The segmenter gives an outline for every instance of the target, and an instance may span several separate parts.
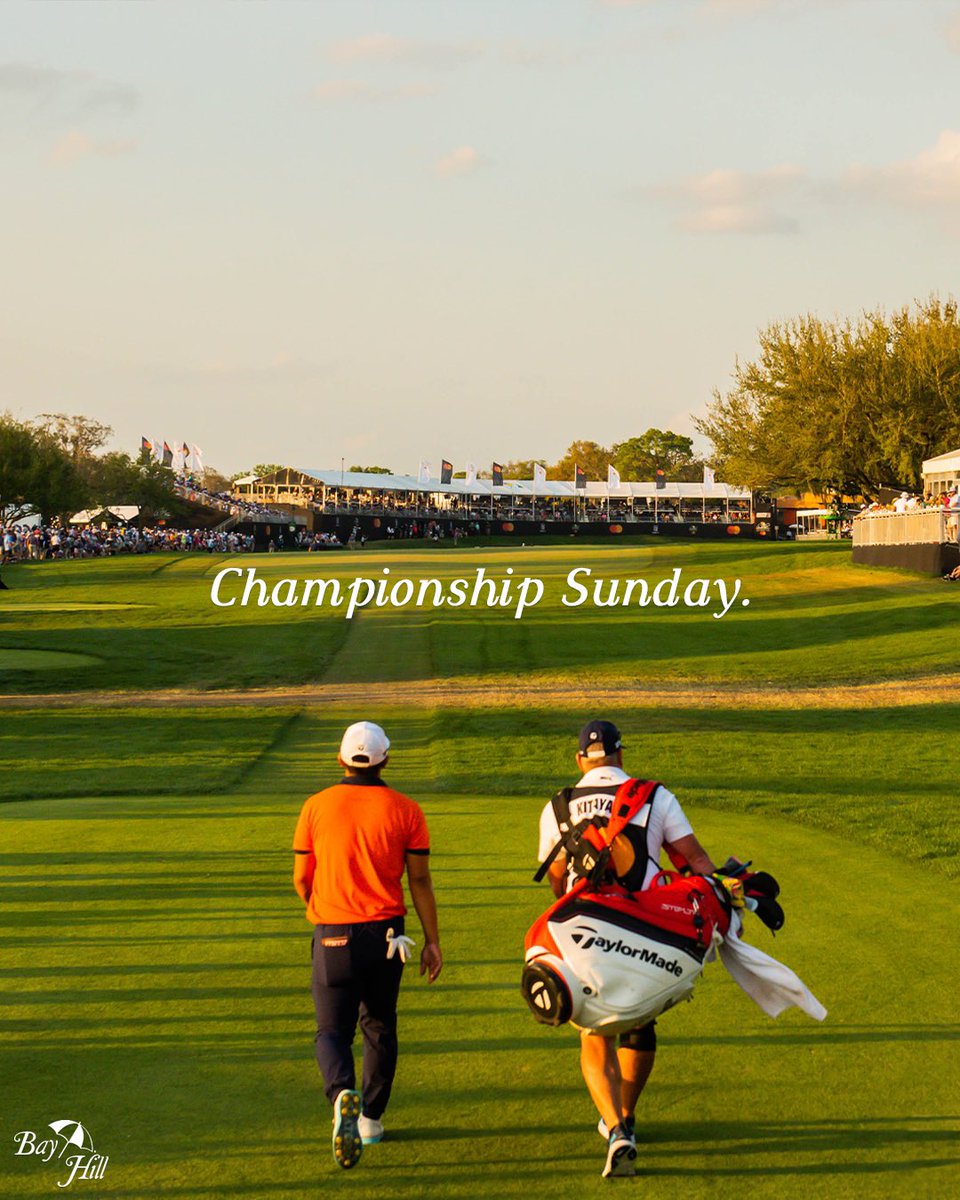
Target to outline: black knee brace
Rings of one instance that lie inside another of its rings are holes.
[[[655,1028],[656,1021],[652,1021],[645,1025],[625,1032],[620,1035],[619,1042],[620,1047],[637,1051],[655,1052],[657,1043]]]

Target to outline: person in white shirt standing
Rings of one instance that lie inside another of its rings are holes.
[[[635,1174],[635,1110],[654,1063],[656,1047],[655,1021],[620,1035],[618,1049],[615,1037],[581,1030],[581,1071],[601,1118],[597,1128],[608,1146],[604,1177]],[[582,776],[576,785],[560,790],[543,809],[540,819],[539,860],[544,863],[561,839],[561,819],[573,827],[597,817],[607,823],[618,788],[631,777],[622,768],[622,743],[620,731],[608,720],[592,720],[581,729],[576,762]],[[665,846],[684,859],[695,873],[712,874],[716,868],[700,844],[676,797],[661,784],[614,843],[614,858],[619,882],[634,892],[648,887],[660,869],[660,852]],[[572,878],[565,854],[561,851],[552,861],[547,877],[557,898],[571,886]]]

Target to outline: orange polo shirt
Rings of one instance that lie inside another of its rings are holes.
[[[316,865],[306,918],[314,924],[348,924],[385,919],[406,914],[402,881],[406,852],[429,853],[429,835],[424,815],[417,802],[381,783],[375,784],[349,779],[309,797],[302,808],[294,836],[293,850],[314,854]]]

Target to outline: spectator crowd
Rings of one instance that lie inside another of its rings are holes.
[[[0,527],[0,546],[2,550],[2,561],[9,562],[101,557],[130,553],[172,552],[241,553],[255,550],[253,536],[232,531],[221,532],[207,529],[167,529],[162,527],[139,529],[132,526],[101,527],[68,525],[63,527],[55,525],[26,528],[9,525]]]
[[[176,479],[175,490],[184,499],[218,509],[228,514],[256,520],[280,521],[284,519],[283,514],[275,510],[251,500],[237,498],[229,492],[215,492],[204,487],[194,476],[186,475]]]

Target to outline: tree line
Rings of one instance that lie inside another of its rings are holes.
[[[606,481],[608,467],[612,465],[619,473],[623,481],[652,480],[658,469],[663,470],[667,478],[674,481],[693,481],[702,478],[704,461],[694,454],[692,438],[652,428],[641,435],[606,447],[589,440],[575,440],[557,462],[550,464],[545,459],[515,460],[503,464],[504,479],[532,479],[535,464],[544,467],[548,479],[573,481],[576,467],[583,469],[588,479]],[[355,472],[391,474],[389,467],[353,465],[348,470]],[[267,465],[271,470],[281,469],[275,464],[263,464],[252,469],[255,474],[267,474]],[[478,472],[478,478],[491,478],[491,469],[486,467]],[[453,478],[465,478],[465,470],[453,472]]]
[[[921,489],[923,460],[960,447],[960,322],[957,301],[932,298],[887,314],[880,310],[865,312],[858,320],[830,321],[811,315],[771,325],[760,332],[760,355],[756,361],[736,364],[733,389],[723,394],[718,391],[696,428],[714,444],[711,463],[724,481],[765,491],[808,490],[821,495],[876,496],[883,487]]]
[[[706,460],[694,454],[692,438],[655,428],[607,447],[591,440],[575,440],[556,463],[541,462],[549,479],[573,480],[577,465],[592,479],[604,480],[611,464],[625,481],[653,479],[659,470],[671,481],[697,481],[708,464],[724,482],[766,492],[811,491],[821,495],[875,496],[884,487],[920,489],[922,461],[960,446],[960,314],[956,300],[933,297],[889,314],[877,309],[854,319],[830,321],[811,315],[771,324],[759,333],[760,353],[756,361],[735,363],[733,388],[715,392],[704,417],[694,423],[713,446]],[[134,503],[151,517],[178,514],[183,507],[174,490],[172,472],[142,454],[136,460],[121,451],[102,452],[113,429],[89,417],[52,413],[25,422],[0,413],[0,518],[11,519],[35,509],[46,520],[85,508]],[[517,460],[503,464],[505,478],[532,478],[535,460]],[[204,481],[213,491],[229,490],[230,480],[208,469]],[[251,473],[263,476],[279,464],[258,464]],[[357,465],[351,471],[385,472],[387,468]]]
[[[0,520],[14,520],[31,512],[38,512],[45,524],[58,517],[65,520],[83,508],[99,509],[111,505],[137,505],[148,522],[180,514],[186,508],[175,492],[172,472],[142,453],[137,461],[121,451],[100,452],[114,432],[111,427],[90,418],[59,413],[42,414],[34,420],[18,421],[10,413],[0,413]]]
[[[573,481],[577,465],[584,471],[588,479],[606,481],[609,466],[615,467],[623,481],[653,480],[658,470],[662,470],[668,480],[692,482],[702,479],[704,460],[694,454],[692,438],[651,427],[645,433],[605,447],[596,442],[588,440],[575,440],[557,462],[550,464],[543,460],[518,460],[504,464],[504,478],[532,478],[535,462],[544,467],[548,479]]]

